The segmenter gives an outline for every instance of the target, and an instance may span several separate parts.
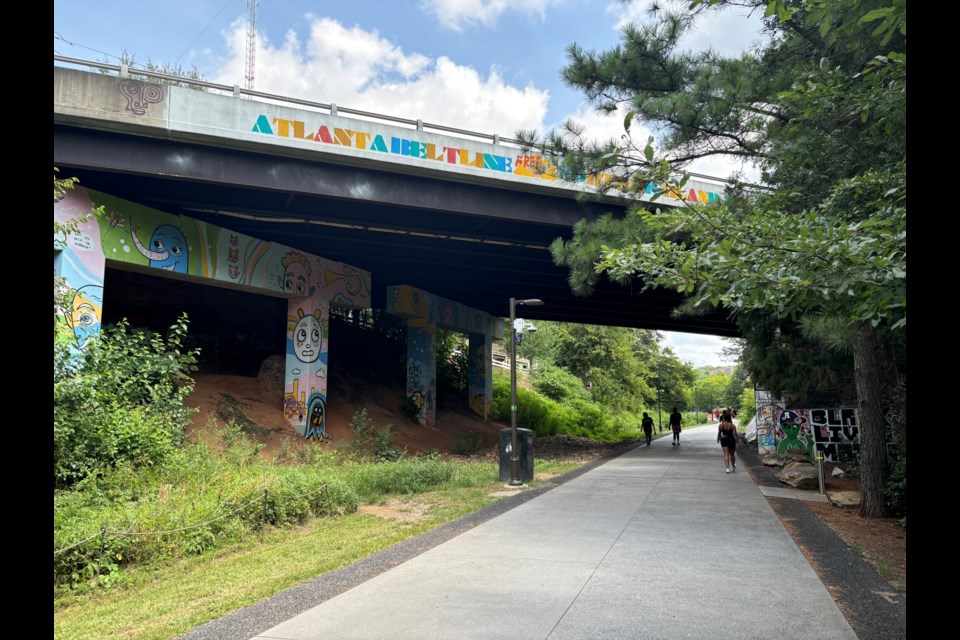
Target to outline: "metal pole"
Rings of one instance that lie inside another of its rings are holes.
[[[825,484],[824,469],[823,465],[824,459],[823,453],[817,450],[816,454],[816,458],[818,469],[819,491],[819,495],[825,495]]]
[[[516,379],[516,353],[515,298],[510,298],[510,325],[511,329],[510,370],[511,400],[511,478],[508,486],[523,486],[520,478],[518,449],[517,426],[517,402]]]
[[[657,390],[658,392],[658,428],[660,433],[662,433],[662,420],[661,397],[661,391],[659,386]]]

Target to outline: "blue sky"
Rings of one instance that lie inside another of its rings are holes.
[[[581,95],[563,85],[560,75],[567,45],[575,42],[587,49],[605,50],[617,44],[619,25],[647,20],[650,0],[622,3],[615,0],[410,0],[355,0],[351,2],[260,0],[257,11],[256,90],[279,94],[511,137],[520,129],[548,130],[571,118],[585,126],[587,135],[604,139],[621,135],[623,116],[602,116],[592,112]],[[195,66],[208,81],[244,86],[247,24],[246,0],[170,0],[133,3],[114,0],[54,0],[54,52],[65,56],[116,63],[124,49],[140,63],[178,64],[187,69]],[[745,50],[760,37],[760,15],[747,16],[746,10],[736,9],[708,15],[684,44],[691,50],[709,46],[731,55]],[[715,349],[696,336],[677,335],[676,353],[696,364],[720,364],[718,338]],[[694,171],[723,178],[744,166],[715,158],[689,167]],[[679,346],[686,341],[697,356],[686,356]],[[644,140],[649,132],[635,126],[632,133]]]

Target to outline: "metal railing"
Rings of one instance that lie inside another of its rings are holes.
[[[226,85],[214,83],[204,80],[187,78],[139,68],[134,69],[125,64],[118,65],[81,59],[55,54],[54,61],[117,73],[120,77],[141,76],[181,85],[185,85],[220,91],[238,97],[246,96],[294,105],[304,106],[323,111],[334,117],[343,114],[374,120],[411,126],[418,131],[432,131],[469,137],[491,142],[495,145],[508,144],[522,148],[529,146],[521,140],[502,136],[496,133],[479,132],[440,124],[426,122],[421,119],[404,118],[395,116],[339,106],[335,103],[324,103],[252,90],[235,85]],[[728,183],[724,179],[692,172],[685,172],[691,177],[712,181],[722,185]]]

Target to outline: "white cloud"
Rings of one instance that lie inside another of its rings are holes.
[[[556,5],[563,0],[528,0],[522,3],[512,2],[508,0],[422,0],[420,6],[424,10],[435,15],[439,22],[446,27],[458,31],[462,30],[468,26],[481,25],[488,28],[494,27],[499,16],[507,11],[516,11],[525,13],[528,17],[542,21],[550,5]]]
[[[256,90],[322,102],[333,102],[340,106],[414,119],[486,133],[496,133],[512,138],[517,129],[542,128],[549,97],[548,92],[531,86],[521,88],[507,84],[494,67],[485,75],[471,67],[460,65],[446,57],[433,59],[418,53],[407,53],[375,32],[355,26],[349,29],[333,19],[308,16],[311,34],[304,45],[292,30],[278,47],[258,33],[256,57]],[[238,20],[226,34],[228,55],[216,74],[215,82],[243,85],[246,42],[245,24]]]
[[[723,55],[734,56],[749,50],[752,44],[761,37],[762,21],[762,11],[741,7],[725,7],[718,10],[714,9],[705,11],[698,20],[694,29],[685,36],[679,43],[680,48],[693,51],[711,48]],[[653,1],[641,2],[635,1],[627,3],[614,2],[607,6],[606,11],[618,18],[614,29],[619,30],[628,23],[647,24],[655,21],[655,15],[648,11]],[[658,4],[664,10],[685,9],[688,3],[659,0]]]
[[[733,365],[738,363],[724,358],[721,354],[721,350],[726,346],[726,339],[715,336],[674,332],[663,332],[664,338],[663,346],[671,347],[680,360],[692,363],[694,367],[708,366]]]

